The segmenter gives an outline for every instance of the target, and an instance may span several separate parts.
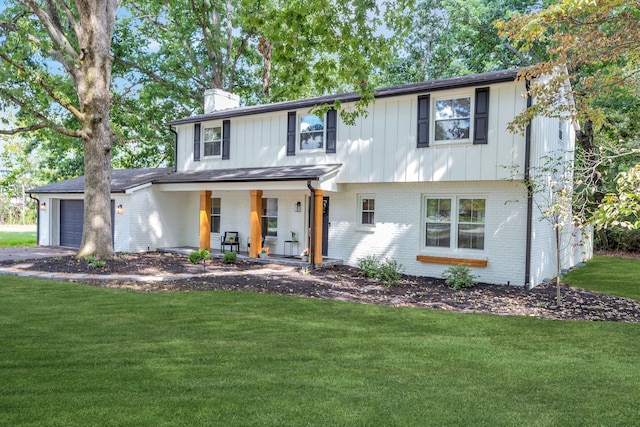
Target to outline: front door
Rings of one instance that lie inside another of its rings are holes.
[[[323,257],[328,257],[328,238],[330,222],[329,221],[329,197],[323,197],[323,218],[322,223],[323,221],[322,228],[322,253]]]

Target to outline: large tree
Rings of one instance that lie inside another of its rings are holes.
[[[18,108],[19,126],[1,132],[12,133],[50,129],[63,135],[82,139],[83,145],[85,180],[84,222],[81,246],[77,256],[93,255],[101,258],[111,258],[113,250],[110,209],[110,185],[111,153],[113,137],[109,117],[111,102],[111,42],[119,0],[92,1],[88,0],[66,1],[61,0],[53,1],[22,0],[16,4],[8,3],[0,22],[0,96],[4,108]],[[66,113],[74,119],[65,123]]]

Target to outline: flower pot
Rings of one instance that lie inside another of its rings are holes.
[[[304,262],[308,262],[308,256],[301,256],[301,260]]]
[[[259,253],[258,256],[259,254],[259,258],[268,258],[268,255],[270,254],[266,253]]]

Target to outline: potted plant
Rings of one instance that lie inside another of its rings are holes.
[[[295,231],[291,231],[291,241],[293,242],[297,242],[297,233]]]
[[[303,262],[308,262],[308,257],[309,259],[310,252],[309,248],[306,248],[300,255]]]
[[[269,248],[267,247],[263,247],[260,252],[259,255],[260,258],[267,258],[269,255],[271,253]]]

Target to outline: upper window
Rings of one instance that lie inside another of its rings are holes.
[[[204,129],[204,136],[203,140],[204,148],[204,156],[221,156],[222,134],[222,129],[219,125],[218,127],[209,127]]]
[[[466,249],[484,249],[485,229],[485,213],[486,199],[479,199],[461,198],[457,200],[449,198],[425,198],[425,205],[426,220],[425,225],[425,247],[441,247],[450,248],[454,247]],[[457,230],[456,240],[452,240],[452,230]]]
[[[212,198],[211,211],[211,233],[220,233],[221,209],[221,198]]]
[[[300,118],[300,123],[299,127],[300,131],[300,150],[323,149],[324,145],[325,131],[325,124],[323,119],[315,115],[302,115]]]
[[[277,236],[278,222],[278,198],[262,198],[262,231],[265,236]]]
[[[360,196],[360,225],[370,226],[375,225],[375,198],[368,196]]]
[[[447,141],[466,140],[470,139],[471,131],[471,96],[467,97],[460,97],[456,98],[435,100],[434,109],[435,141]]]

